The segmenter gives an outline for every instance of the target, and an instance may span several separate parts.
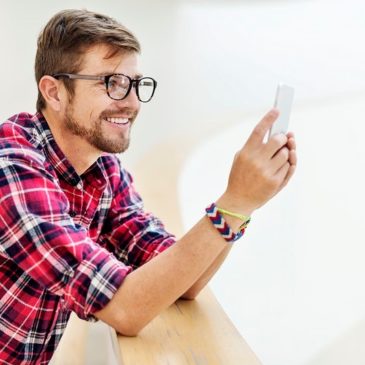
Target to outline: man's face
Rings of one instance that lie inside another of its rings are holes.
[[[74,89],[75,93],[65,107],[64,112],[64,124],[62,127],[74,136],[78,136],[90,145],[93,150],[110,153],[119,153],[125,151],[129,145],[131,126],[135,119],[140,109],[140,103],[133,87],[128,96],[122,100],[113,100],[107,94],[104,81],[78,80],[74,80]],[[106,75],[116,73],[122,73],[134,79],[141,76],[137,71],[138,67],[137,62],[137,54],[133,52],[118,54],[110,58],[106,58],[110,50],[104,45],[93,46],[85,55],[82,68],[77,74],[90,75]]]

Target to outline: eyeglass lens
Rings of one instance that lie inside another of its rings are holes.
[[[108,91],[110,96],[115,99],[123,99],[126,95],[130,89],[130,82],[131,82],[129,78],[122,75],[112,75],[108,81]],[[134,82],[136,86],[137,90],[137,94],[140,101],[145,102],[149,101],[152,97],[154,92],[155,86],[153,79],[149,78],[143,78]]]

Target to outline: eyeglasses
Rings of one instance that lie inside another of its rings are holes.
[[[74,79],[91,80],[99,80],[104,82],[106,88],[107,94],[111,99],[116,100],[122,100],[126,98],[129,94],[133,86],[135,87],[137,96],[140,101],[145,103],[150,101],[154,94],[155,90],[157,86],[157,81],[150,77],[144,77],[137,79],[133,79],[126,75],[122,74],[114,74],[102,76],[85,75],[64,73],[53,74],[52,76],[57,79],[62,78]]]

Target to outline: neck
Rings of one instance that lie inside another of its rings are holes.
[[[74,134],[65,128],[62,128],[63,122],[58,116],[48,110],[42,110],[42,113],[46,119],[50,129],[57,144],[64,154],[79,176],[83,174],[101,155],[102,152],[93,147],[83,138]]]

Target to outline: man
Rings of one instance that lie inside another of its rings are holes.
[[[292,133],[272,136],[267,143],[263,142],[264,136],[279,114],[272,109],[256,127],[243,148],[236,154],[225,191],[186,235],[176,242],[174,236],[166,232],[158,219],[144,212],[141,199],[133,188],[131,176],[125,171],[114,154],[125,151],[129,147],[130,131],[142,103],[150,101],[156,88],[156,80],[141,75],[138,66],[139,43],[128,30],[111,18],[83,10],[67,10],[54,15],[39,36],[35,70],[39,91],[36,115],[21,113],[8,119],[0,126],[0,361],[5,364],[47,364],[61,337],[71,311],[86,320],[101,319],[123,334],[134,336],[150,321],[178,298],[193,299],[206,284],[226,257],[234,240],[242,235],[252,213],[282,189],[293,175],[296,165],[295,140]]]

